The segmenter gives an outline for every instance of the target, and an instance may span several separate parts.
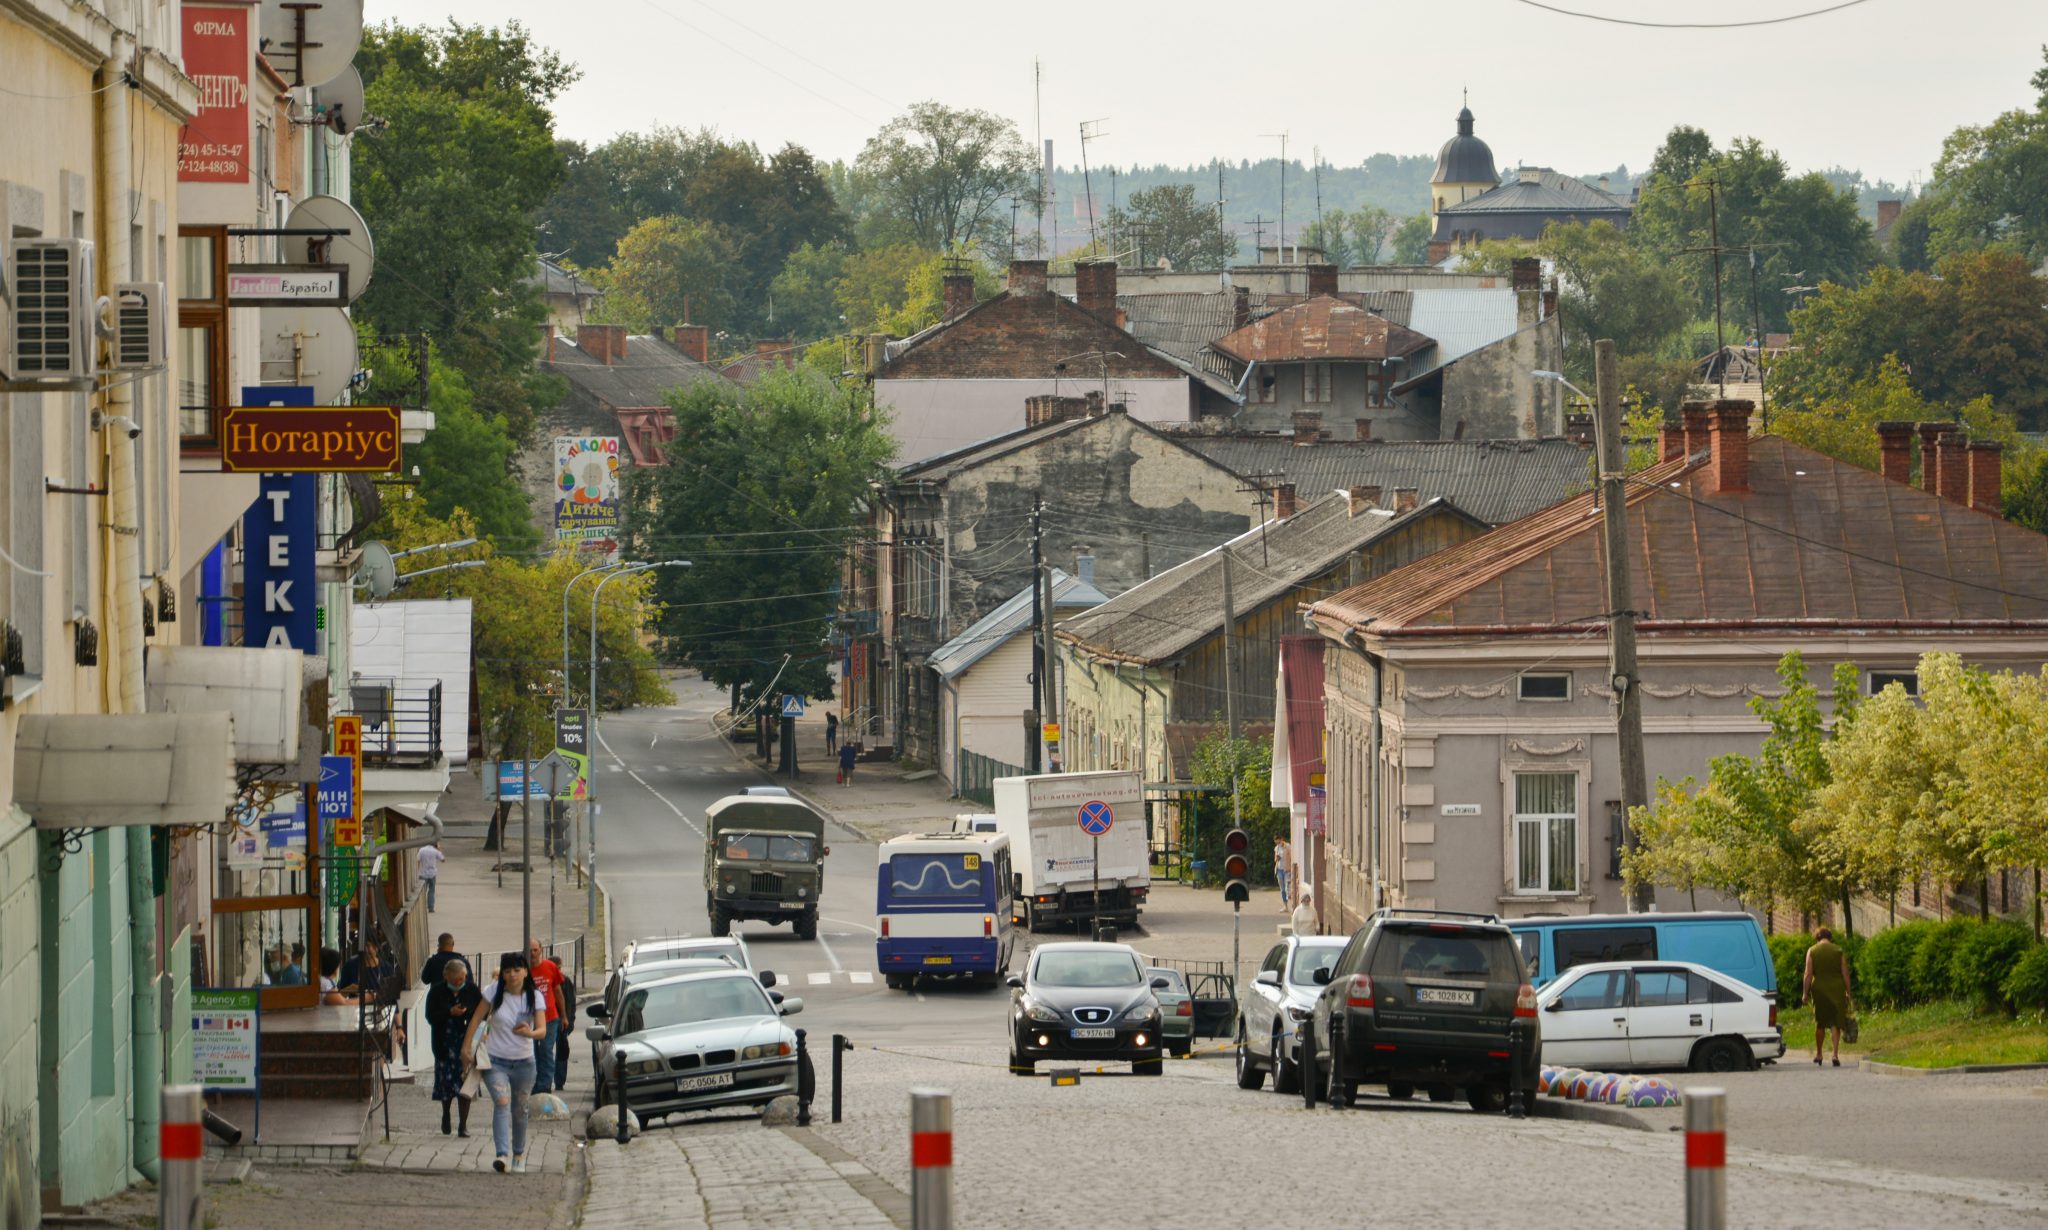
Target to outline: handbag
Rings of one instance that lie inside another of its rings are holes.
[[[487,1018],[478,1031],[472,1047],[474,1060],[473,1071],[488,1071],[491,1067],[491,1058],[487,1045],[492,1022]]]
[[[481,1074],[476,1066],[471,1066],[465,1070],[464,1076],[459,1089],[459,1096],[468,1099],[476,1099],[483,1096],[484,1088]]]
[[[1851,1014],[1846,1017],[1843,1034],[1845,1041],[1851,1044],[1857,1043],[1859,1038],[1859,1021],[1857,1015]]]

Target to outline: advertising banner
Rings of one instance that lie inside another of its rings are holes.
[[[556,751],[564,758],[577,766],[577,775],[572,788],[561,797],[573,799],[586,799],[589,761],[589,751],[587,713],[582,709],[558,709],[555,714],[556,722]]]
[[[254,988],[226,990],[192,990],[192,1049],[194,1080],[211,1091],[254,1092],[257,1088],[259,1019],[259,992]]]
[[[181,183],[249,184],[252,173],[250,92],[251,46],[257,13],[253,6],[208,6],[185,4],[181,14],[185,71],[198,87],[198,110],[180,134],[178,178]]]
[[[351,406],[347,407],[233,407],[226,410],[221,425],[222,469],[233,472],[288,473],[390,472],[399,466],[401,414],[397,406]]]
[[[620,439],[613,437],[559,437],[554,440],[556,484],[555,526],[557,542],[592,552],[616,553],[619,516]]]

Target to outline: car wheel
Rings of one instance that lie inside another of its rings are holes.
[[[1393,1100],[1404,1101],[1412,1099],[1416,1091],[1415,1087],[1412,1083],[1398,1082],[1390,1082],[1386,1087],[1388,1097]]]
[[[1344,1109],[1352,1105],[1352,1087],[1346,1080],[1346,1061],[1344,1033],[1340,1021],[1333,1016],[1329,1038],[1329,1048],[1330,1052],[1327,1097],[1328,1104],[1334,1109]]]
[[[1269,1065],[1273,1075],[1274,1092],[1285,1095],[1299,1092],[1299,1070],[1283,1051],[1280,1034],[1276,1031],[1270,1040]]]
[[[1731,1039],[1723,1038],[1712,1038],[1702,1042],[1694,1049],[1692,1070],[1704,1072],[1726,1073],[1745,1069],[1748,1065],[1742,1048]]]
[[[1466,1090],[1467,1101],[1473,1110],[1483,1113],[1494,1114],[1504,1113],[1507,1102],[1507,1091],[1505,1086],[1493,1085],[1473,1085]]]
[[[1296,1063],[1299,1073],[1298,1078],[1304,1106],[1312,1109],[1316,1104],[1318,1096],[1318,1063],[1314,1040],[1312,1021],[1305,1021],[1298,1032]]]
[[[1013,1075],[1027,1076],[1035,1074],[1035,1061],[1022,1057],[1022,1048],[1017,1037],[1013,1034],[1011,1045],[1009,1049],[1009,1068]]]
[[[1264,1073],[1253,1060],[1243,1026],[1240,1021],[1236,1043],[1236,1076],[1238,1088],[1246,1090],[1258,1090],[1264,1085]]]
[[[1431,1103],[1448,1103],[1454,1100],[1455,1091],[1452,1087],[1444,1085],[1435,1085],[1428,1088],[1428,1098]]]
[[[1171,1050],[1173,1055],[1180,1058],[1186,1058],[1192,1054],[1192,1040],[1183,1040],[1172,1045]]]
[[[1158,1059],[1147,1061],[1134,1061],[1132,1065],[1133,1074],[1141,1076],[1160,1076],[1163,1072],[1163,1061]]]

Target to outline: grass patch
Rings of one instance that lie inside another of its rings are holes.
[[[1979,1015],[1959,1001],[1943,1001],[1894,1010],[1859,1009],[1860,1041],[1842,1049],[1882,1062],[1917,1068],[1938,1068],[1977,1064],[2048,1063],[2048,1017],[2034,1014],[2011,1018],[1999,1014]],[[1780,1022],[1787,1048],[1786,1063],[1800,1062],[1812,1055],[1814,1030],[1811,1008],[1780,1010]]]

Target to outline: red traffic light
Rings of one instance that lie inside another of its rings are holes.
[[[1234,855],[1241,855],[1247,853],[1250,848],[1250,838],[1247,831],[1239,828],[1233,828],[1227,832],[1224,838],[1225,850]]]
[[[1225,883],[1225,900],[1239,905],[1249,899],[1250,851],[1251,841],[1249,833],[1241,828],[1234,828],[1226,832],[1223,843],[1226,852],[1222,866]]]
[[[1241,854],[1230,854],[1225,859],[1223,865],[1224,874],[1227,879],[1244,879],[1248,877],[1250,872],[1249,859]]]

